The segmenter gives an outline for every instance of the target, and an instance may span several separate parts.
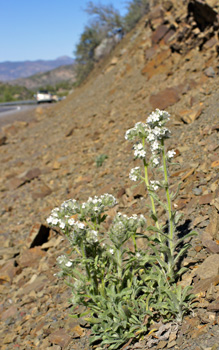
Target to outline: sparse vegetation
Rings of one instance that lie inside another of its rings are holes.
[[[133,0],[128,2],[127,7],[127,13],[123,18],[119,13],[112,5],[96,5],[90,1],[85,10],[91,17],[91,21],[89,25],[86,25],[79,42],[76,47],[75,53],[76,61],[76,81],[75,85],[78,86],[83,82],[94,67],[95,63],[95,50],[105,37],[106,39],[114,29],[121,28],[122,33],[128,32],[135,26],[142,16],[146,14],[149,10],[149,0]]]
[[[65,277],[67,285],[72,288],[72,297],[69,301],[73,307],[73,318],[83,317],[91,326],[91,333],[90,342],[104,349],[119,349],[127,342],[131,343],[145,334],[149,336],[155,323],[162,325],[169,323],[170,327],[181,323],[185,314],[190,312],[195,296],[190,293],[190,286],[183,288],[180,283],[181,277],[187,269],[183,264],[183,259],[190,247],[190,239],[197,234],[193,231],[187,232],[182,238],[177,231],[177,225],[182,215],[173,209],[172,200],[175,195],[170,190],[168,174],[168,168],[175,154],[174,149],[166,151],[165,142],[170,136],[170,132],[166,126],[169,116],[168,112],[157,110],[147,118],[146,123],[139,122],[125,133],[126,140],[133,142],[134,157],[140,166],[131,169],[129,176],[132,181],[138,181],[144,183],[151,202],[151,220],[148,225],[145,216],[134,214],[130,217],[119,212],[115,216],[108,227],[106,220],[109,215],[109,209],[118,204],[115,198],[109,193],[91,198],[82,203],[74,199],[67,200],[59,207],[54,208],[47,220],[48,224],[61,230],[67,237],[69,244],[68,254],[59,256],[57,260],[60,270],[57,277]],[[166,220],[162,219],[158,213],[161,206],[166,214]],[[144,246],[139,243],[139,239],[145,242]],[[149,174],[153,174],[153,180],[149,179]],[[162,180],[159,173],[163,173]]]
[[[13,86],[9,84],[5,83],[0,83],[0,101],[1,103],[6,102],[10,102],[14,101],[23,100],[33,99],[33,92],[24,87],[16,85]]]
[[[104,162],[108,157],[106,154],[99,154],[101,155],[97,156],[96,161],[96,165],[97,167],[101,167],[102,166]]]

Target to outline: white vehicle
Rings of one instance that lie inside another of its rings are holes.
[[[51,103],[53,100],[53,96],[46,90],[41,90],[39,91],[38,91],[36,95],[34,95],[37,101],[37,103],[47,102]]]

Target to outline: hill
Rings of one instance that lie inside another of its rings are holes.
[[[48,86],[46,85],[54,86],[60,83],[66,82],[72,85],[73,84],[75,80],[74,65],[64,65],[49,71],[47,71],[43,73],[39,73],[26,78],[22,78],[10,81],[10,85],[16,85],[23,86],[30,90],[37,90],[38,88]]]
[[[139,161],[133,159],[132,145],[124,139],[125,132],[137,122],[144,121],[154,108],[166,109],[172,115],[168,126],[172,135],[167,142],[167,149],[175,149],[176,156],[170,170],[170,185],[173,190],[182,183],[173,206],[184,215],[179,227],[181,237],[195,228],[199,235],[191,240],[192,246],[183,263],[188,270],[179,282],[182,286],[191,286],[197,296],[195,309],[186,317],[181,325],[155,324],[151,325],[150,332],[134,345],[129,341],[122,349],[170,349],[179,350],[218,349],[219,254],[219,210],[218,143],[219,118],[218,31],[218,1],[180,0],[176,2],[165,1],[153,8],[119,44],[104,61],[98,64],[85,83],[59,104],[46,108],[37,108],[34,115],[25,115],[23,121],[12,123],[2,128],[0,200],[2,204],[0,240],[1,244],[0,292],[2,297],[0,338],[3,350],[22,349],[90,349],[89,342],[90,331],[88,323],[80,319],[69,319],[71,291],[62,279],[57,279],[57,256],[70,253],[67,243],[59,232],[48,227],[46,220],[53,208],[71,197],[82,202],[96,195],[111,193],[118,198],[118,210],[128,215],[143,214],[151,224],[148,206],[150,201],[143,185],[134,186],[129,177],[130,169],[137,166]],[[107,156],[101,167],[96,167],[96,159],[103,155]],[[157,207],[164,224],[166,219],[163,208]]]
[[[12,62],[8,61],[4,62],[0,62],[0,81],[5,82],[6,82],[20,78],[25,78],[34,74],[49,71],[56,68],[64,65],[68,65],[73,64],[73,59],[67,56],[63,56],[58,58],[54,60],[44,60],[28,61]]]

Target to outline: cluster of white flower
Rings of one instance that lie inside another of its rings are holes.
[[[114,244],[118,246],[122,244],[134,234],[136,234],[137,228],[140,227],[145,227],[146,225],[146,220],[144,216],[142,215],[139,216],[135,214],[130,217],[126,215],[124,215],[119,212],[115,217],[109,233],[110,234],[110,238]]]
[[[146,138],[146,137],[148,133],[147,129],[147,125],[146,124],[141,122],[137,122],[134,127],[126,131],[125,138],[127,140],[131,141],[137,138],[138,139]]]
[[[166,155],[167,157],[167,159],[169,159],[173,158],[176,153],[175,150],[169,150]]]
[[[118,203],[117,202],[114,196],[110,194],[104,194],[99,197],[95,196],[94,198],[90,197],[89,197],[88,201],[83,203],[81,206],[81,211],[84,217],[97,217],[102,213],[104,212],[106,207],[108,207],[110,208],[116,205]]]
[[[66,225],[65,219],[63,217],[62,213],[59,208],[54,208],[51,212],[50,216],[47,218],[47,222],[49,225],[61,227],[59,228],[64,229]]]
[[[62,255],[57,258],[57,263],[63,268],[68,267],[68,268],[72,266],[73,263],[71,263],[73,262],[66,257],[68,256]]]
[[[158,109],[155,110],[155,111],[150,114],[146,121],[146,122],[148,129],[148,135],[146,139],[150,145],[151,151],[153,155],[152,160],[152,164],[156,166],[159,164],[159,160],[156,156],[155,158],[154,156],[159,154],[161,149],[161,140],[168,138],[170,135],[170,131],[164,126],[169,119],[169,113],[165,111],[162,111]],[[157,161],[154,160],[157,159]]]
[[[125,139],[132,141],[135,139],[144,140],[144,139],[149,143],[152,154],[151,160],[151,164],[155,167],[159,165],[159,159],[158,155],[160,154],[161,150],[161,141],[169,137],[171,132],[165,127],[166,122],[168,121],[170,116],[168,112],[157,109],[150,114],[145,123],[140,122],[136,123],[132,129],[128,129],[125,135]],[[134,145],[134,154],[136,158],[144,159],[146,155],[145,149],[142,143]],[[171,153],[169,157],[171,159]]]
[[[141,158],[141,159],[145,158],[146,154],[146,150],[145,152],[143,145],[140,143],[135,145],[134,146],[134,156],[137,158]]]
[[[136,167],[132,169],[131,170],[129,174],[129,178],[133,181],[135,181],[139,180],[140,176],[140,169],[141,171],[140,167]]]
[[[151,160],[151,162],[154,167],[157,167],[160,163],[160,159],[155,156],[156,157],[152,157]]]
[[[162,110],[156,109],[155,111],[151,113],[147,119],[147,123],[151,128],[155,128],[156,126],[161,127],[168,121],[170,116],[168,112]]]
[[[86,241],[91,244],[97,243],[98,241],[98,232],[95,230],[88,230],[87,232]]]
[[[151,180],[150,183],[150,187],[153,189],[151,190],[157,191],[160,185],[160,182],[155,180]]]

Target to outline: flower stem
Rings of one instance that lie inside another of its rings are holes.
[[[164,140],[161,141],[162,149],[163,166],[164,174],[165,186],[165,190],[166,194],[168,211],[169,223],[168,240],[168,244],[170,251],[171,261],[168,261],[169,269],[169,271],[172,275],[173,271],[172,270],[173,266],[172,266],[174,258],[174,225],[172,212],[172,208],[170,195],[168,179],[167,167],[166,160],[164,144]]]

